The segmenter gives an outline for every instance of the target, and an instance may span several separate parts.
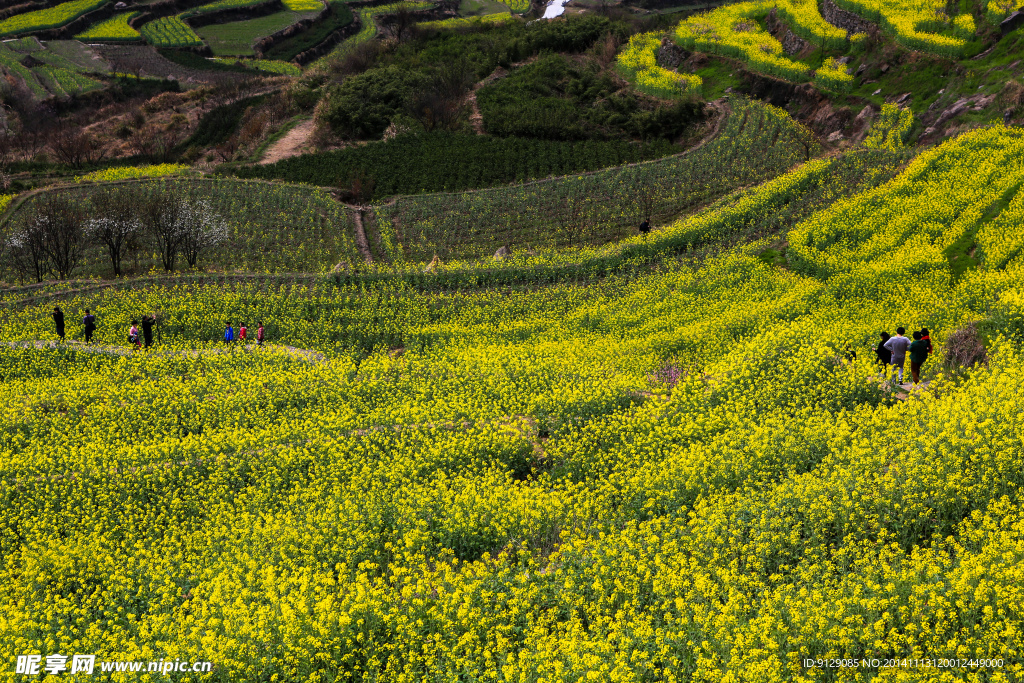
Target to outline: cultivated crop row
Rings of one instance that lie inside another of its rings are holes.
[[[435,253],[444,258],[472,258],[493,252],[501,245],[512,245],[516,248],[559,248],[603,243],[620,239],[646,218],[662,224],[726,194],[737,187],[772,177],[815,154],[818,148],[811,135],[780,110],[740,98],[732,98],[730,115],[716,138],[692,153],[594,173],[508,187],[463,193],[403,197],[375,207],[378,224],[394,245],[393,259],[429,260]]]

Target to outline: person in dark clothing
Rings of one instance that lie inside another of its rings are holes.
[[[920,332],[922,336],[922,341],[925,341],[927,345],[927,351],[929,355],[932,353],[932,344],[929,331],[927,328],[922,328]]]
[[[55,306],[52,316],[55,323],[56,331],[57,334],[60,338],[61,342],[65,341],[65,327],[64,314],[59,306]]]
[[[650,223],[648,219],[646,219],[640,224],[639,229],[640,233],[645,235],[650,232]]]
[[[910,365],[911,373],[914,385],[920,383],[920,371],[921,367],[928,357],[928,343],[922,340],[922,332],[913,332],[914,341],[909,345]]]
[[[84,335],[85,343],[91,343],[93,334],[96,327],[95,320],[95,316],[91,313],[89,309],[86,309],[84,319],[83,317]]]
[[[143,316],[141,323],[145,348],[151,347],[153,340],[153,327],[156,321],[156,315],[151,313],[149,316]]]
[[[886,332],[880,333],[881,341],[875,350],[877,358],[877,363],[882,366],[883,375],[886,371],[886,368],[891,364],[891,351],[885,347],[886,342],[890,339],[890,335]]]

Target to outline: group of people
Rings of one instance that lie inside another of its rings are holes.
[[[244,344],[248,339],[248,328],[245,323],[241,323],[236,340],[235,332],[230,322],[227,322],[224,334],[224,343],[231,344],[237,341]],[[260,347],[263,343],[265,338],[265,331],[263,323],[259,321],[255,337],[256,344]]]
[[[66,332],[64,314],[62,310],[59,306],[55,306],[51,316],[54,321],[56,333],[62,342],[65,341]],[[85,309],[85,314],[83,318],[84,338],[86,343],[90,343],[96,328],[96,319],[89,309]]]
[[[895,336],[891,336],[886,332],[881,332],[881,341],[875,350],[879,364],[883,366],[883,374],[890,367],[895,368],[899,383],[903,383],[903,372],[907,354],[910,358],[910,370],[914,384],[920,383],[920,370],[932,352],[932,345],[929,331],[926,327],[912,333],[912,340],[905,336],[905,328],[898,327]]]
[[[139,320],[132,320],[128,332],[128,342],[136,348],[150,348],[153,343],[153,330],[159,319],[156,313],[151,313],[141,318],[141,325]],[[96,318],[89,309],[85,309],[85,314],[83,318],[84,337],[85,343],[91,343],[96,327]],[[51,316],[54,322],[57,335],[63,343],[66,334],[65,317],[60,306],[55,306]],[[256,344],[262,346],[265,339],[265,331],[263,323],[259,321],[255,336]],[[227,323],[224,338],[225,343],[234,343],[236,339],[234,330],[230,323]],[[237,338],[238,342],[245,343],[248,339],[248,329],[245,323],[241,324]]]
[[[128,342],[138,348],[142,347],[151,348],[153,341],[153,328],[158,319],[155,313],[151,313],[147,316],[143,316],[141,320],[141,330],[142,334],[140,339],[140,333],[139,321],[132,320],[128,335]]]

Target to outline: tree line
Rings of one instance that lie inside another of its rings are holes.
[[[69,192],[48,192],[31,204],[30,210],[20,212],[0,244],[4,263],[24,280],[33,279],[39,283],[47,278],[69,279],[83,263],[86,250],[94,246],[107,255],[115,276],[123,276],[126,259],[149,250],[158,254],[163,268],[169,272],[174,271],[181,258],[193,269],[204,251],[228,239],[228,224],[207,201],[192,199],[175,187],[142,191],[137,187],[105,189],[94,193],[85,201]]]

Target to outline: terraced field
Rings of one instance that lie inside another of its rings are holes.
[[[800,164],[703,211],[596,250],[561,250],[502,262],[421,264],[323,277],[145,281],[0,290],[0,462],[2,466],[0,600],[5,614],[0,649],[41,658],[80,650],[97,655],[97,666],[123,660],[216,662],[216,674],[182,673],[181,680],[580,680],[809,682],[823,680],[817,660],[857,661],[857,680],[923,677],[883,663],[926,658],[944,662],[939,680],[1014,681],[1024,676],[1020,586],[1024,541],[1019,454],[1024,427],[1024,306],[1020,187],[1023,132],[996,125],[946,140],[903,166],[896,152],[855,150]],[[920,385],[900,387],[874,361],[879,332],[897,327],[932,330]],[[97,314],[97,343],[122,353],[90,353],[57,341],[50,313],[58,302],[68,316],[68,337],[79,339],[85,307]],[[271,343],[323,354],[317,363],[281,348],[220,343],[226,325],[264,322]],[[132,320],[151,310],[161,317],[156,351],[130,351],[124,336]],[[944,250],[966,236],[979,239],[985,265],[955,278]]]

